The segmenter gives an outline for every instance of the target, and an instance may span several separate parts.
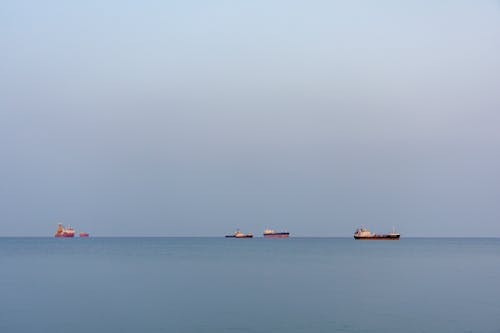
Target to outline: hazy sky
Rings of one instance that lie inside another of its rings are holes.
[[[58,221],[100,236],[145,235],[194,235],[221,236],[237,228],[259,235],[266,226],[304,236],[351,236],[357,226],[364,223],[374,232],[390,231],[393,225],[405,236],[500,236],[500,1],[355,1],[217,1],[12,1],[0,2],[0,236],[51,236]]]

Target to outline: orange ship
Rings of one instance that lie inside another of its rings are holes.
[[[54,236],[57,237],[70,237],[68,238],[74,237],[75,233],[74,229],[73,228],[69,226],[66,228],[60,223],[59,222],[57,230]]]

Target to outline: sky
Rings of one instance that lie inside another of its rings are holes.
[[[323,1],[220,1],[40,1],[8,0],[0,2],[0,236],[52,236],[59,222],[96,236],[222,236],[238,229],[258,235],[266,228],[290,231],[292,236],[320,236],[349,237],[360,224],[380,233],[397,229],[403,237],[484,236],[500,237],[500,2],[495,0]]]

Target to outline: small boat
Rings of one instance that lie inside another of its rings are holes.
[[[234,233],[230,235],[227,235],[224,237],[229,238],[252,238],[253,236],[253,234],[251,233],[246,234],[242,233],[239,229],[234,232]]]
[[[74,237],[75,233],[74,229],[70,226],[69,225],[66,229],[60,222],[58,225],[58,227],[54,236],[58,238],[61,237],[67,238],[71,238]]]
[[[354,234],[354,239],[359,240],[399,240],[400,236],[400,233],[396,233],[394,229],[391,233],[385,234],[374,234],[369,231],[365,226],[362,226],[356,230]]]
[[[289,232],[277,232],[271,229],[266,229],[263,234],[264,238],[288,238],[289,236]]]
[[[85,232],[80,232],[79,235],[79,237],[89,237],[89,233]]]

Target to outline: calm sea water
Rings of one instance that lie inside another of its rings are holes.
[[[398,241],[355,241],[349,238],[232,239],[216,238],[100,238],[78,239],[28,238],[0,238],[0,332],[315,332],[500,332],[500,239],[402,239]]]

